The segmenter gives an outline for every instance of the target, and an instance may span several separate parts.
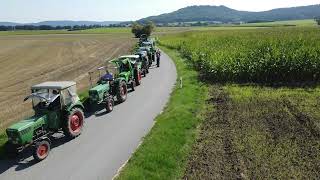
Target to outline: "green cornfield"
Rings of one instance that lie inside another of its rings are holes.
[[[273,28],[242,30],[224,30],[202,31],[194,31],[177,34],[172,34],[166,35],[160,38],[160,43],[170,48],[176,49],[186,58],[190,61],[193,65],[207,80],[219,82],[263,83],[286,83],[317,82],[320,80],[320,28],[303,27],[305,28]]]

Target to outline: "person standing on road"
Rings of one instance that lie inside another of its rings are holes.
[[[160,63],[161,51],[159,49],[156,51],[157,63],[157,67],[160,67]]]

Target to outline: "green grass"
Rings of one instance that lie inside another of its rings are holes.
[[[320,145],[319,136],[320,131],[319,100],[320,96],[319,91],[320,87],[292,88],[283,87],[279,88],[252,86],[227,85],[223,88],[230,95],[232,107],[229,116],[234,134],[233,138],[233,143],[234,151],[238,153],[239,159],[243,160],[245,165],[244,172],[249,179],[275,179],[273,178],[283,179],[287,178],[292,179],[316,179],[320,175],[319,171],[320,163],[319,159],[320,155]]]
[[[197,128],[202,118],[200,114],[204,107],[205,101],[207,97],[207,86],[198,81],[198,73],[187,66],[182,58],[175,52],[169,49],[163,48],[170,56],[176,64],[178,75],[183,77],[183,81],[184,85],[182,89],[179,88],[179,85],[174,89],[169,102],[163,113],[156,118],[156,123],[149,134],[145,138],[142,144],[134,154],[117,179],[178,179],[183,176],[188,156],[196,136]]]
[[[320,122],[319,109],[320,87],[305,87],[295,88],[281,87],[277,88],[252,85],[246,85],[228,84],[224,85],[214,84],[210,86],[210,105],[213,107],[207,110],[206,119],[201,126],[199,136],[190,157],[186,172],[185,179],[236,179],[240,177],[244,179],[317,179],[320,175],[319,169],[320,165],[319,156],[320,158]]]

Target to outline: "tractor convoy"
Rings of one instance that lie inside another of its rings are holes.
[[[77,93],[76,83],[71,81],[51,82],[45,82],[31,87],[31,94],[24,99],[24,101],[31,100],[34,112],[34,116],[25,119],[9,127],[6,131],[8,138],[5,148],[8,155],[17,155],[28,148],[32,148],[33,156],[35,160],[40,161],[44,160],[49,154],[51,148],[51,144],[54,139],[53,135],[57,133],[63,133],[66,138],[72,139],[78,137],[82,132],[85,118],[84,114],[86,110],[94,111],[97,105],[103,105],[107,113],[113,112],[115,102],[120,103],[126,102],[128,90],[134,91],[136,86],[142,85],[142,76],[145,77],[149,72],[149,68],[155,60],[155,56],[156,50],[155,45],[155,41],[146,35],[142,35],[139,41],[139,46],[133,55],[121,56],[109,62],[107,67],[100,67],[95,71],[89,72],[90,84],[88,103],[89,107],[85,107],[80,100]],[[94,78],[94,74],[98,74],[98,78]]]

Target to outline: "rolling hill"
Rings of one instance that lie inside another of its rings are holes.
[[[153,16],[149,17],[139,20],[139,22],[143,22],[152,21],[156,23],[168,23],[183,22],[206,21],[217,21],[225,23],[232,22],[241,22],[239,21],[248,22],[276,21],[288,20],[311,19],[320,16],[320,5],[313,5],[309,6],[306,6],[287,8],[274,9],[269,11],[255,12],[244,11],[240,11],[229,8],[225,6],[192,6],[180,9],[171,13],[163,14],[157,16]]]

